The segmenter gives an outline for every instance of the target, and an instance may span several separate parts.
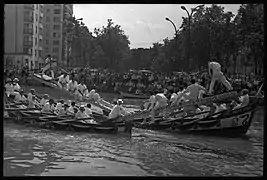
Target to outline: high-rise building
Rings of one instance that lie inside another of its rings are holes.
[[[4,22],[5,28],[5,59],[4,61],[5,65],[11,65],[19,67],[24,64],[28,63],[29,68],[38,68],[44,65],[44,58],[49,54],[56,59],[57,59],[59,64],[62,64],[63,57],[62,54],[64,48],[63,43],[62,35],[63,31],[63,22],[66,17],[72,16],[73,12],[73,8],[72,4],[5,4],[5,18]]]
[[[73,14],[73,5],[71,4],[46,4],[45,9],[46,9],[45,18],[45,34],[46,32],[45,39],[45,54],[49,54],[57,60],[59,66],[60,65],[66,65],[66,61],[64,61],[64,50],[65,44],[64,46],[63,32],[64,30],[63,23],[65,19]]]

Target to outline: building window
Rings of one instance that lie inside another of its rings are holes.
[[[54,14],[60,14],[61,10],[59,9],[54,9]]]
[[[39,57],[42,57],[42,50],[39,50]]]
[[[53,53],[58,53],[59,52],[59,48],[53,48]]]
[[[54,17],[54,22],[60,22],[60,17]]]
[[[23,50],[24,54],[28,55],[30,53],[29,48],[24,47]]]
[[[37,47],[37,38],[35,36],[35,44]]]
[[[46,40],[46,44],[49,44],[49,40]]]
[[[53,45],[59,45],[59,40],[54,40],[53,43]]]
[[[36,35],[38,32],[38,27],[36,25]]]
[[[50,9],[45,10],[48,12],[46,13],[50,13]]]
[[[50,17],[46,17],[46,21],[49,22],[50,22]]]
[[[45,46],[45,52],[47,53],[49,51],[47,46],[46,48]]]
[[[60,34],[55,32],[53,33],[53,37],[58,38],[60,37]]]
[[[36,14],[36,20],[38,23],[38,14]]]
[[[60,25],[55,25],[53,26],[54,30],[60,30]]]
[[[37,50],[35,48],[35,55],[37,58]]]

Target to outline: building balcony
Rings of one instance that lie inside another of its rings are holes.
[[[41,23],[39,23],[39,26],[42,30],[43,28],[43,24]]]
[[[26,34],[31,34],[32,36],[33,32],[33,29],[25,28],[24,27],[23,33]]]
[[[29,22],[33,23],[34,22],[34,18],[32,17],[30,17],[24,16],[24,20],[25,22]]]
[[[33,44],[33,41],[24,41],[23,44],[25,46],[31,46],[32,48]]]
[[[27,9],[35,10],[34,9],[34,4],[24,4],[24,8]]]

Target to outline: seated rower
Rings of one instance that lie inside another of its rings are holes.
[[[27,98],[21,93],[23,93],[23,89],[18,90],[20,91],[16,90],[15,91],[15,96],[14,101],[19,103],[20,102],[27,102]]]
[[[91,104],[89,103],[88,102],[85,108],[85,113],[89,116],[93,116],[91,108]]]
[[[75,111],[74,113],[74,109],[76,105],[77,104],[73,101],[72,100],[70,107],[68,108],[69,112],[73,113],[74,115]]]
[[[123,101],[122,99],[118,99],[116,105],[114,106],[109,114],[108,119],[113,119],[117,118],[121,116],[124,116],[129,114],[129,112],[128,112],[122,107]]]
[[[78,112],[75,114],[75,118],[77,119],[84,118],[89,118],[90,116],[86,114],[84,105],[81,105]]]
[[[43,107],[41,111],[43,113],[54,113],[55,110],[54,101],[53,99],[49,99],[49,100]]]
[[[71,92],[72,93],[77,94],[77,80],[76,82],[72,76],[70,79],[70,80],[67,85],[67,90]]]
[[[88,93],[87,87],[86,86],[83,82],[82,80],[81,83],[80,82],[77,86],[77,91],[79,100],[83,100],[82,99],[84,96],[85,98]]]
[[[178,96],[179,95],[172,90],[170,90],[171,95],[170,100],[170,104],[173,105],[177,102]]]
[[[27,96],[27,100],[30,101],[32,101],[32,98],[35,94],[35,89],[31,89]]]
[[[58,77],[58,80],[57,85],[62,89],[67,89],[67,85],[69,81],[69,75],[67,73],[63,73],[62,75]]]
[[[28,107],[26,108],[35,108],[36,106],[39,107],[39,105],[36,101],[36,97],[34,94],[31,99],[32,100],[28,100]]]
[[[15,91],[16,89],[18,92],[21,88],[19,84],[18,85],[19,79],[18,78],[14,78],[13,81],[13,87]]]
[[[216,108],[214,113],[214,115],[215,113],[217,115],[211,116],[213,117],[217,117],[221,114],[217,114],[216,113],[223,112],[221,111],[227,110],[226,104],[225,103],[218,105],[215,103],[212,104],[216,107]]]
[[[14,87],[11,79],[9,78],[7,78],[5,86],[5,92],[8,98],[9,98],[10,95],[14,93]]]
[[[62,116],[73,115],[73,113],[69,112],[68,107],[69,109],[69,105],[66,103],[64,104],[62,109],[58,111],[58,116]]]
[[[49,95],[48,94],[44,94],[44,95],[40,102],[40,106],[43,107],[44,106],[47,101],[48,103],[49,97]]]
[[[236,105],[233,109],[233,110],[247,106],[249,103],[249,94],[248,96],[249,91],[247,89],[243,89],[241,92],[241,96],[239,98],[240,103]]]
[[[64,101],[65,100],[61,99],[57,102],[55,109],[57,112],[61,110],[63,107]]]

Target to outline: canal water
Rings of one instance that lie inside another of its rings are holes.
[[[264,118],[263,109],[257,112],[252,125],[246,136],[237,138],[232,138],[175,134],[166,132],[145,130],[134,128],[132,137],[121,135],[111,135],[82,133],[76,132],[58,131],[34,128],[7,122],[4,122],[4,155],[3,172],[4,176],[263,176],[263,125]]]

